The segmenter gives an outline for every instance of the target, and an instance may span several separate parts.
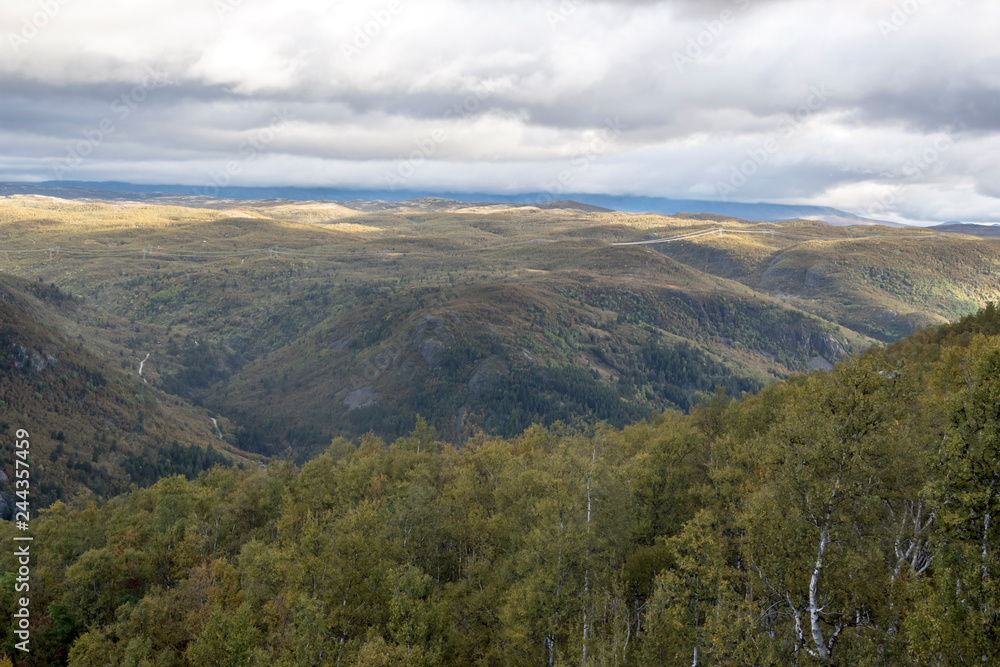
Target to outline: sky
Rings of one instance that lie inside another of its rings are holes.
[[[832,206],[866,217],[903,222],[1000,221],[1000,4],[994,0],[351,0],[3,0],[0,11],[0,181],[66,180],[196,185],[211,193],[217,186],[313,186],[512,194],[521,192],[590,193]]]

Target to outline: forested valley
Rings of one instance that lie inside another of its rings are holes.
[[[626,665],[722,664],[921,665],[996,664],[1000,657],[1000,535],[994,519],[1000,510],[1000,313],[992,305],[978,314],[842,361],[832,371],[796,375],[742,398],[705,394],[689,414],[666,412],[626,427],[533,426],[512,439],[478,435],[460,447],[442,443],[422,420],[411,434],[388,444],[371,435],[357,443],[335,438],[325,453],[301,466],[276,457],[265,467],[215,468],[190,481],[175,476],[99,503],[88,491],[55,503],[34,522],[33,649],[25,665]],[[15,559],[7,549],[2,557],[1,624],[10,627]],[[1,525],[7,544],[14,527]]]

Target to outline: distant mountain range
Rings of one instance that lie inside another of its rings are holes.
[[[940,232],[964,234],[985,237],[991,237],[1000,238],[1000,225],[950,222],[930,227],[930,229]]]
[[[830,207],[761,203],[725,202],[638,196],[576,193],[560,193],[558,199],[549,193],[525,193],[505,195],[486,193],[463,193],[416,190],[371,190],[313,187],[234,187],[214,188],[208,193],[204,187],[184,185],[147,185],[117,182],[48,181],[36,184],[24,183],[0,184],[0,195],[35,194],[71,199],[136,200],[204,207],[219,199],[248,200],[332,201],[345,204],[366,202],[400,202],[426,198],[447,199],[466,204],[485,203],[528,204],[544,208],[580,208],[591,211],[605,209],[628,212],[714,214],[740,219],[770,222],[797,219],[816,220],[835,225],[859,225],[878,224],[901,227],[898,223],[868,219]]]

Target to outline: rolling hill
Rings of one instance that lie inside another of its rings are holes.
[[[1000,225],[990,224],[962,223],[944,223],[930,228],[937,232],[953,233],[996,238],[1000,236]]]
[[[608,421],[619,426],[667,408],[688,409],[698,394],[722,387],[737,395],[794,373],[830,366],[851,351],[898,339],[924,325],[955,319],[998,297],[999,242],[921,230],[866,226],[836,227],[812,221],[761,223],[715,215],[673,216],[623,213],[564,203],[552,208],[429,200],[395,203],[212,200],[202,208],[129,201],[74,201],[19,194],[0,201],[0,269],[32,284],[41,281],[73,294],[81,306],[55,326],[104,359],[113,358],[135,381],[140,361],[149,387],[228,420],[232,441],[247,451],[271,456],[289,449],[301,460],[323,449],[334,436],[356,437],[370,430],[389,438],[409,432],[421,414],[447,439],[459,443],[478,431],[512,436],[532,423]]]
[[[758,225],[744,228],[762,233],[709,236],[656,246],[661,252],[718,276],[733,279],[752,288],[776,296],[801,309],[888,344],[924,326],[940,324],[973,312],[985,303],[1000,298],[1000,243],[967,236],[945,235],[922,229],[848,228],[833,230],[821,223],[798,223],[792,234],[782,230],[771,236],[771,227]]]

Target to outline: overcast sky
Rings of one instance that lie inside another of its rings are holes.
[[[556,0],[4,0],[0,6],[0,181],[105,180],[202,185],[287,185],[495,192],[580,192],[829,205],[871,217],[904,221],[1000,221],[1000,4],[994,0],[691,0],[640,1]]]

